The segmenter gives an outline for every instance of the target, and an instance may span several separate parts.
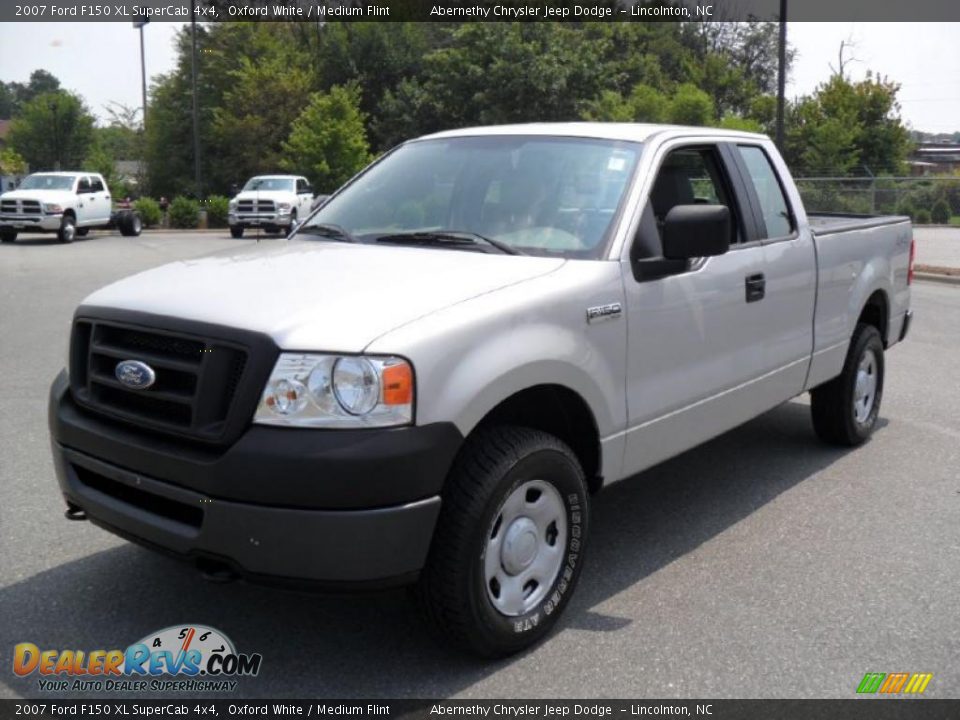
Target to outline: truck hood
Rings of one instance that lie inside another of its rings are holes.
[[[252,330],[269,335],[284,350],[359,352],[384,333],[456,303],[552,272],[563,265],[563,259],[500,255],[445,249],[360,245],[321,240],[275,241],[196,259],[179,261],[120,280],[90,295],[82,305],[125,309]]]
[[[58,203],[71,202],[75,200],[77,196],[72,192],[68,190],[30,189],[19,189],[6,192],[0,195],[0,200],[15,200],[20,199],[37,200],[49,203]]]
[[[233,199],[238,201],[243,200],[259,200],[290,201],[297,196],[293,191],[269,190],[251,190],[238,193]]]

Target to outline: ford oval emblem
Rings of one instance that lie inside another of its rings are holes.
[[[143,362],[136,360],[122,360],[115,366],[115,375],[118,381],[128,388],[135,390],[141,390],[149,388],[155,383],[156,377],[155,371],[150,366]]]

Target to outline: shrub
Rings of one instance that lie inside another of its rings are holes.
[[[208,228],[223,228],[228,226],[229,198],[218,195],[208,196],[206,201],[207,221]]]
[[[159,225],[162,219],[162,214],[158,202],[152,198],[144,197],[133,202],[133,209],[139,213],[142,223],[146,227],[150,227]]]
[[[170,226],[174,228],[196,228],[199,223],[199,205],[197,201],[182,196],[178,196],[170,203],[169,210],[169,216]]]
[[[950,207],[945,199],[939,199],[933,206],[931,212],[931,218],[934,223],[939,224],[947,224],[950,219]]]
[[[917,224],[925,225],[926,224],[930,224],[931,220],[931,216],[929,211],[925,209],[920,209],[915,212],[914,221]]]
[[[907,201],[902,201],[898,206],[896,210],[896,214],[908,216],[911,220],[915,219],[916,211],[912,204]]]

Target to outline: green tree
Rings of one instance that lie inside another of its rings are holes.
[[[687,125],[709,125],[715,117],[715,111],[713,101],[707,93],[691,84],[686,83],[679,86],[670,101],[668,112],[668,120],[673,123]]]
[[[280,167],[283,156],[282,144],[289,134],[291,124],[301,111],[310,87],[310,77],[304,69],[289,66],[284,58],[273,56],[256,63],[244,59],[239,68],[231,73],[232,85],[224,94],[222,105],[214,110],[212,170],[215,176],[233,182],[242,182],[253,175],[275,171]]]
[[[89,153],[94,137],[94,119],[82,101],[76,96],[66,91],[58,91],[39,94],[23,106],[20,114],[13,120],[10,133],[10,144],[26,161],[32,170],[79,168]]]
[[[360,90],[355,84],[347,87],[334,86],[328,93],[314,93],[306,107],[293,123],[288,140],[283,144],[284,156],[282,167],[307,176],[318,191],[332,192],[366,165],[370,160],[370,153],[364,127],[364,116],[360,108]]]
[[[868,74],[865,80],[853,83],[838,73],[809,96],[801,99],[791,107],[787,117],[786,152],[787,161],[797,170],[808,175],[843,175],[853,172],[864,175],[864,168],[873,174],[901,172],[910,146],[909,135],[900,118],[896,96],[900,86]]]
[[[14,150],[8,147],[0,150],[0,175],[25,175],[28,169],[26,161]]]

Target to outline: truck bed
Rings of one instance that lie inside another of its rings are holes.
[[[906,216],[892,215],[881,216],[853,214],[829,213],[810,213],[808,217],[810,228],[814,234],[821,237],[827,235],[902,223],[910,223],[910,218]]]

